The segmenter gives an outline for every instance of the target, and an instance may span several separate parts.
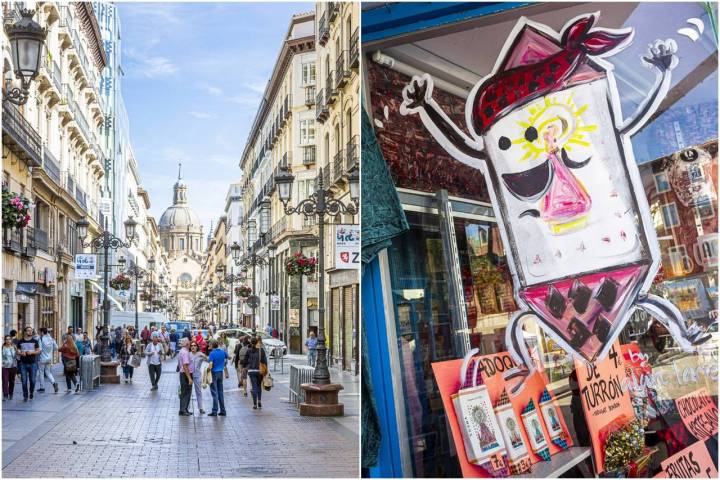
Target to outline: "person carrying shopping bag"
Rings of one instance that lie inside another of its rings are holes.
[[[140,359],[137,353],[134,343],[131,337],[127,336],[125,338],[125,343],[120,350],[120,360],[123,371],[124,379],[124,383],[132,383],[134,368],[139,365]]]
[[[263,376],[268,372],[267,365],[267,358],[263,347],[261,338],[257,337],[251,340],[251,346],[246,353],[244,362],[247,366],[248,377],[251,383],[253,403],[253,409],[262,409],[262,384]]]
[[[194,366],[193,379],[193,384],[195,392],[197,404],[200,414],[205,414],[203,407],[203,401],[202,397],[203,389],[207,384],[203,385],[203,371],[202,364],[207,361],[207,356],[201,352],[199,346],[194,340],[190,342],[190,350],[191,360]]]
[[[80,385],[76,377],[80,355],[74,340],[71,335],[68,335],[59,350],[62,356],[67,389],[66,393],[71,393],[72,389],[72,385],[75,385],[75,393],[79,392]]]

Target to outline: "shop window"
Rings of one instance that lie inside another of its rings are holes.
[[[695,206],[695,211],[697,216],[702,219],[711,219],[716,217],[715,212],[714,205],[712,199],[708,196],[704,196],[696,201]]]
[[[680,224],[678,212],[676,204],[672,202],[668,204],[662,205],[663,222],[666,229],[678,226]]]

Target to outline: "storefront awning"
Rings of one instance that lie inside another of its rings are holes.
[[[16,293],[24,294],[29,295],[35,295],[37,292],[38,284],[33,282],[18,282],[16,288]]]
[[[108,294],[108,298],[111,302],[115,304],[119,312],[120,311],[124,311],[124,308],[122,304],[110,294]],[[96,289],[99,293],[103,294],[105,292],[104,291],[103,287],[99,285],[96,281],[92,280],[85,280],[92,285],[94,289]]]

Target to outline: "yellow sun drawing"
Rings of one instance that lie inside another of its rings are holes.
[[[582,115],[588,108],[587,104],[578,107],[573,100],[573,92],[564,94],[548,95],[529,105],[525,110],[528,115],[527,121],[517,121],[522,128],[523,135],[513,140],[512,144],[520,144],[526,153],[521,160],[536,159],[547,150],[542,133],[551,125],[556,125],[561,133],[555,143],[570,152],[573,145],[590,146],[586,133],[598,129],[596,124],[584,124]],[[534,127],[537,134],[533,140],[526,138],[525,132],[530,127]]]

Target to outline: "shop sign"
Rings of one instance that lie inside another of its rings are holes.
[[[272,294],[270,298],[270,302],[271,310],[274,311],[280,311],[281,307],[280,306],[280,296],[276,294]]]
[[[589,13],[569,19],[560,31],[522,17],[511,31],[492,72],[478,81],[468,96],[463,117],[467,125],[455,125],[433,98],[433,80],[429,74],[415,75],[403,89],[400,114],[416,116],[454,159],[484,174],[500,229],[520,311],[507,326],[508,338],[522,338],[524,321],[532,317],[562,349],[587,363],[605,358],[636,307],[650,313],[665,312],[655,317],[666,326],[681,349],[691,351],[710,336],[689,330],[680,312],[665,298],[647,295],[661,258],[653,220],[647,202],[637,200],[645,195],[632,150],[632,136],[642,128],[667,95],[673,69],[678,65],[677,44],[673,39],[653,41],[642,61],[653,70],[656,80],[646,100],[633,112],[621,112],[622,101],[610,64],[605,60],[629,47],[635,33],[632,27],[612,30],[597,27],[598,13]],[[509,343],[510,354],[521,369],[532,372],[537,370],[524,342]]]
[[[299,309],[290,309],[289,312],[289,319],[288,323],[290,327],[299,327],[300,325],[300,313]]]
[[[335,236],[335,269],[357,269],[360,265],[360,225],[337,225]]]
[[[707,447],[704,441],[698,441],[672,456],[661,462],[661,467],[665,477],[670,478],[718,478],[718,472],[711,457]]]
[[[74,278],[78,280],[85,279],[95,279],[97,275],[96,270],[96,256],[91,254],[75,254],[75,269]]]
[[[626,388],[626,376],[624,362],[619,342],[615,341],[606,358],[591,363],[575,360],[575,364],[582,403],[586,421],[592,442],[594,458],[598,473],[604,471],[604,446],[601,441],[601,431],[619,417],[624,416],[629,419],[635,417],[630,396]]]
[[[55,272],[56,271],[52,269],[47,267],[41,270],[36,271],[36,279],[37,283],[41,284],[47,287],[55,284],[56,277]]]
[[[676,399],[677,408],[683,422],[690,432],[699,440],[705,440],[718,433],[718,408],[708,393],[707,389],[703,387],[696,391],[688,395]]]

